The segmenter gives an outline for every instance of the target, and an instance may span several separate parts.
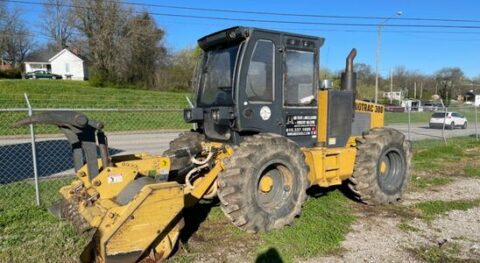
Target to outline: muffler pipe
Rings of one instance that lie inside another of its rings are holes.
[[[356,95],[356,72],[354,72],[353,68],[354,58],[356,57],[357,53],[356,49],[354,47],[349,54],[346,59],[346,65],[345,70],[342,74],[341,79],[341,90],[352,91],[354,94],[354,98]]]
[[[354,58],[356,57],[357,53],[356,49],[354,47],[349,54],[346,59],[346,64],[345,71],[342,73],[341,78],[341,90],[346,91],[351,91],[353,94],[352,99],[353,115],[352,121],[355,115],[355,104],[357,92],[356,87],[356,72],[354,72]]]

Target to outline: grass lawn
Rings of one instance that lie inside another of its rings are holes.
[[[100,87],[91,87],[88,82],[80,81],[48,80],[0,80],[0,108],[26,108],[24,93],[28,93],[31,104],[35,108],[60,108],[83,109],[93,108],[100,109],[175,109],[179,111],[169,112],[156,112],[152,111],[138,112],[94,112],[84,111],[89,117],[105,123],[105,131],[131,131],[165,129],[187,129],[192,127],[184,123],[181,109],[188,106],[186,98],[191,93],[167,92],[122,88]],[[0,112],[0,135],[28,135],[28,129],[10,129],[10,124],[27,116],[27,111],[21,112]],[[399,124],[408,122],[408,113],[401,113],[385,112],[385,124]],[[411,112],[411,122],[427,124],[432,112]],[[59,133],[55,127],[39,126],[36,133],[43,134]],[[464,113],[472,124],[474,120],[474,113],[472,109],[465,110],[457,109],[457,111]]]
[[[399,124],[408,123],[408,113],[404,112],[385,112],[385,124]],[[410,112],[410,119],[411,123],[420,123],[428,125],[432,112]],[[475,120],[475,113],[473,108],[467,108],[458,107],[449,109],[449,111],[454,111],[458,112],[462,114],[466,117],[469,122],[469,124],[473,124]],[[477,113],[477,118],[480,119],[480,113]]]
[[[295,220],[293,226],[258,235],[251,235],[239,230],[230,223],[217,206],[212,207],[207,218],[196,232],[197,241],[189,241],[186,249],[180,249],[170,262],[189,262],[206,256],[218,258],[223,253],[228,254],[240,247],[245,255],[261,260],[277,257],[285,262],[291,262],[299,259],[334,253],[340,246],[355,219],[353,206],[357,204],[338,190],[316,191],[306,203],[301,216]],[[61,186],[67,184],[70,179],[40,182],[44,206],[34,207],[34,188],[31,182],[19,182],[0,186],[0,262],[75,262],[86,242],[85,237],[76,234],[69,223],[57,220],[46,212],[46,206],[59,197],[56,193]],[[474,151],[480,147],[480,143],[469,137],[451,139],[449,146],[444,146],[442,141],[421,141],[414,144],[414,174],[433,166],[439,168],[446,164],[457,164],[460,158],[472,158]],[[463,210],[480,204],[478,200],[448,202],[435,201],[422,203],[406,208],[415,210],[417,214],[428,220],[451,210]],[[424,179],[417,187],[424,189],[428,185],[441,185],[451,181],[440,176],[441,179]],[[387,206],[396,211],[406,210],[404,206]],[[408,229],[408,221],[403,228]]]
[[[60,187],[68,183],[72,179],[63,179],[52,181],[45,181],[40,184],[42,195],[43,206],[39,207],[34,206],[35,194],[34,188],[32,182],[19,182],[6,185],[0,185],[0,262],[77,262],[77,258],[82,247],[86,245],[87,241],[84,236],[77,234],[72,226],[67,222],[58,220],[46,211],[46,206],[50,204],[58,198],[57,192]]]
[[[430,220],[438,216],[446,213],[453,210],[467,210],[471,208],[480,206],[480,200],[466,200],[448,201],[444,201],[438,200],[420,203],[414,205],[413,207],[418,209],[422,211],[422,215],[424,219]]]
[[[33,107],[42,108],[160,108],[164,109],[169,108],[182,109],[188,105],[185,97],[190,95],[190,93],[165,92],[144,90],[123,88],[93,87],[86,81],[44,80],[2,80],[0,83],[0,101],[2,108],[17,107],[25,107],[24,93],[27,93]]]
[[[456,177],[471,177],[476,178],[480,177],[480,163],[478,160],[478,154],[480,154],[480,141],[476,141],[474,137],[457,137],[448,140],[448,145],[446,145],[440,140],[423,140],[414,142],[413,169],[409,189],[415,191],[419,191],[430,188],[439,187],[450,183],[454,181]]]
[[[1,80],[0,85],[0,108],[25,108],[24,93],[28,93],[31,104],[35,108],[62,108],[85,109],[89,108],[106,109],[150,109],[154,111],[120,112],[83,111],[86,115],[93,119],[104,122],[106,132],[117,131],[132,131],[166,129],[187,129],[191,126],[184,123],[182,109],[188,106],[186,98],[190,93],[182,93],[99,87],[90,87],[88,82],[55,80]],[[27,116],[27,111],[22,112],[0,112],[0,135],[23,135],[28,134],[28,129],[10,129],[11,124]],[[59,133],[58,128],[44,125],[36,125],[37,134],[44,134]],[[160,109],[167,109],[175,111],[157,111]]]

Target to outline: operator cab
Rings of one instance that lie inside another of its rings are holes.
[[[243,136],[264,132],[273,133],[288,137],[296,142],[301,146],[310,147],[315,145],[317,136],[317,92],[319,88],[319,49],[324,42],[324,38],[246,27],[234,27],[211,34],[198,40],[198,44],[204,52],[196,72],[194,84],[196,106],[192,109],[186,109],[184,113],[185,120],[190,123],[197,123],[199,128],[212,141],[229,141],[235,144],[240,143]]]

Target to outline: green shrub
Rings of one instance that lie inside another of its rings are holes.
[[[13,69],[8,69],[0,70],[0,80],[1,78],[12,79],[21,79],[22,77],[22,72],[20,68],[11,68]]]

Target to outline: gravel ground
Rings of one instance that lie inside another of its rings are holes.
[[[336,255],[309,259],[305,261],[309,263],[318,262],[422,262],[410,251],[424,247],[440,247],[446,244],[455,244],[458,250],[455,256],[457,260],[467,260],[471,262],[480,262],[480,208],[476,207],[465,211],[452,211],[431,221],[415,218],[408,221],[408,225],[412,227],[415,231],[406,231],[399,228],[403,218],[393,215],[387,211],[383,211],[373,208],[367,209],[357,212],[358,219],[352,227],[352,231],[346,236],[346,240],[342,244],[342,251]],[[480,180],[459,178],[459,179],[447,185],[420,192],[411,192],[406,195],[405,205],[434,200],[441,200],[448,201],[480,198]]]
[[[420,192],[409,192],[405,194],[403,203],[401,204],[408,205],[421,202],[436,200],[449,201],[453,200],[472,199],[480,199],[480,180],[476,179],[463,178],[459,178],[454,181],[446,185],[432,188],[427,190],[423,190]]]

